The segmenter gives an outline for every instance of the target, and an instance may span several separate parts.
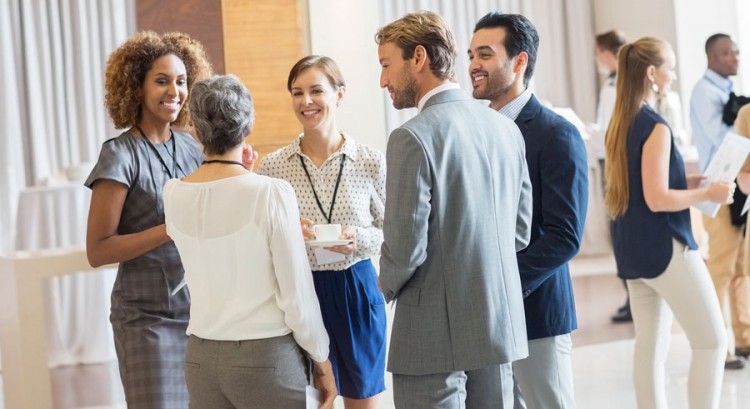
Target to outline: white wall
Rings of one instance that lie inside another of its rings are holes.
[[[383,91],[379,87],[380,68],[377,56],[377,47],[374,40],[374,36],[378,28],[380,9],[377,1],[325,0],[309,0],[310,32],[311,49],[313,54],[327,55],[335,60],[341,69],[347,85],[347,92],[338,112],[338,123],[340,128],[362,143],[385,152],[387,137],[385,120]]]

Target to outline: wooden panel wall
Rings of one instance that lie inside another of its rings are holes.
[[[286,87],[287,76],[292,66],[302,57],[309,53],[309,36],[307,10],[307,0],[222,0],[224,37],[224,51],[226,71],[240,77],[253,95],[256,109],[256,118],[254,131],[248,141],[262,156],[291,142],[301,131],[301,127],[295,117],[291,107],[291,99]]]
[[[174,31],[181,31],[200,41],[204,46],[216,74],[225,74],[224,47],[223,40],[221,0],[137,0],[136,5],[137,30],[152,30],[159,33]]]
[[[254,131],[248,141],[262,156],[291,142],[302,130],[291,109],[291,99],[286,88],[286,82],[289,71],[296,61],[309,53],[308,0],[136,0],[137,26],[139,30],[148,29],[161,33],[171,31],[182,31],[201,41],[205,47],[217,74],[233,73],[243,81],[253,95],[256,111]]]

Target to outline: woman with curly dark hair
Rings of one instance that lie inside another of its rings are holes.
[[[111,317],[120,372],[128,408],[188,408],[188,397],[184,377],[184,359],[190,299],[187,289],[180,287],[184,272],[177,249],[166,233],[162,198],[163,188],[168,179],[186,176],[198,168],[203,160],[202,148],[191,135],[171,128],[188,124],[188,92],[193,83],[211,74],[211,68],[201,44],[182,33],[157,34],[146,30],[133,36],[110,55],[105,74],[105,104],[116,127],[127,131],[103,144],[97,164],[84,184],[92,190],[87,232],[87,257],[92,266],[120,263],[112,294]]]

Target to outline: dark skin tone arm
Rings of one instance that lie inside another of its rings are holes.
[[[117,230],[128,190],[126,186],[113,180],[102,179],[95,182],[92,188],[92,195],[88,218],[87,235],[87,257],[91,267],[98,267],[103,265],[127,261],[144,254],[170,241],[164,224],[158,225],[138,233],[122,235],[118,234]]]

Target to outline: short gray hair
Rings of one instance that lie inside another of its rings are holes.
[[[222,154],[242,143],[247,135],[251,132],[254,120],[254,110],[252,96],[239,78],[232,74],[213,76],[195,83],[190,92],[190,101],[189,105],[192,121],[207,154]]]

